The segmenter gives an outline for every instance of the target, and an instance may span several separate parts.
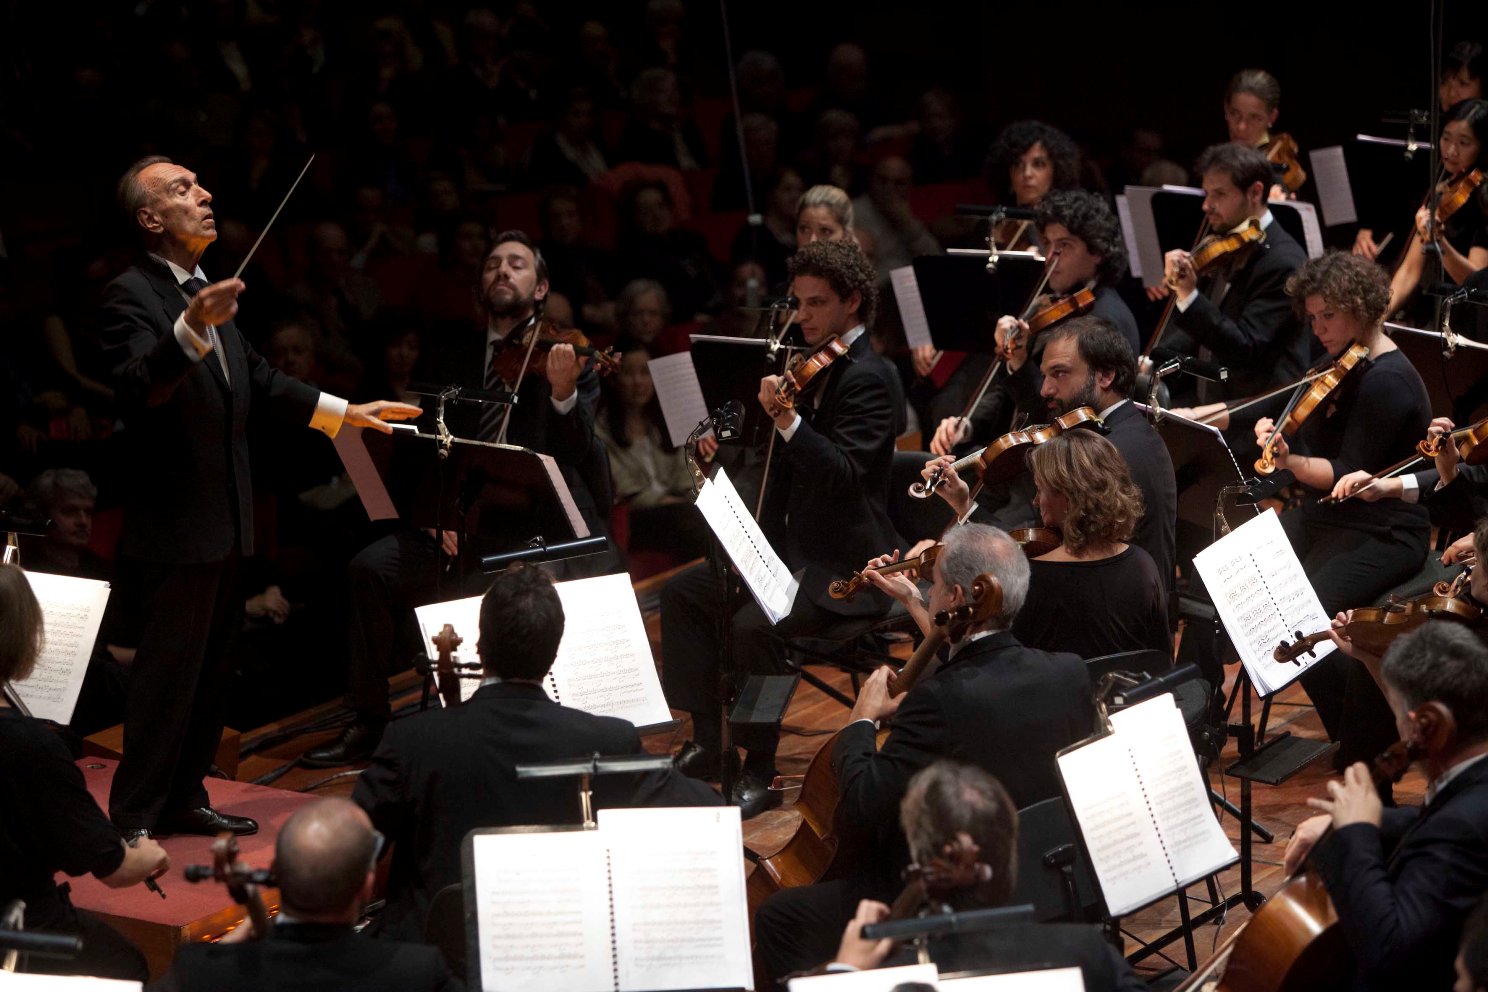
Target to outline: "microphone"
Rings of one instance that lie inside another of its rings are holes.
[[[1151,678],[1136,685],[1113,693],[1111,702],[1117,706],[1130,706],[1169,691],[1183,683],[1199,678],[1201,674],[1196,664],[1188,663],[1162,675]]]
[[[530,547],[508,552],[483,556],[480,560],[482,571],[488,574],[502,569],[515,562],[548,562],[602,553],[608,548],[608,540],[603,534],[572,541],[548,544],[539,538],[532,541]]]
[[[962,216],[971,216],[986,217],[1000,214],[1004,219],[1021,220],[1033,220],[1037,218],[1037,212],[1031,209],[1015,206],[1007,206],[976,204],[956,204],[955,213]]]
[[[712,426],[716,439],[720,442],[737,439],[741,431],[744,412],[744,407],[741,401],[734,399],[715,409],[710,415]]]
[[[1442,282],[1423,288],[1422,292],[1427,295],[1440,297],[1453,301],[1488,302],[1488,286],[1476,285],[1461,285],[1453,283]]]
[[[38,519],[27,517],[8,511],[0,510],[0,532],[6,532],[20,535],[46,537],[53,525],[52,519]]]
[[[1163,378],[1175,372],[1181,371],[1209,381],[1224,382],[1228,380],[1228,368],[1214,363],[1187,356],[1180,356],[1169,360],[1159,367],[1156,377]]]

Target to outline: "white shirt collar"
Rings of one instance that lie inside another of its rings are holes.
[[[990,629],[984,629],[967,635],[957,642],[949,647],[948,657],[955,657],[960,651],[973,642],[1000,632],[1001,631]]]
[[[1472,766],[1485,758],[1488,754],[1481,754],[1458,763],[1447,770],[1427,787],[1425,795],[1425,803],[1430,804],[1450,782]]]
[[[499,343],[512,333],[517,333],[519,338],[521,333],[525,330],[536,317],[535,312],[534,315],[515,327],[512,332],[505,335],[498,334],[492,325],[488,321],[487,330],[487,346],[489,348]]]
[[[849,347],[863,334],[866,329],[864,324],[859,324],[839,337],[845,347]]]
[[[183,285],[193,277],[206,281],[206,277],[200,267],[196,267],[194,272],[189,272],[167,258],[151,253],[151,257],[156,259],[167,266],[179,285]]]
[[[1112,404],[1099,412],[1098,416],[1104,421],[1115,410],[1129,401],[1126,397]]]
[[[1275,218],[1268,207],[1260,218],[1260,223],[1263,230],[1268,229]],[[1237,225],[1230,229],[1229,233],[1238,233],[1247,227],[1250,222],[1250,218],[1246,218]]]

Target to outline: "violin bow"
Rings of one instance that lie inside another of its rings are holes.
[[[234,280],[240,278],[244,270],[287,203],[314,160],[316,154],[312,153],[299,174],[272,215],[268,223],[259,235],[233,275]]]

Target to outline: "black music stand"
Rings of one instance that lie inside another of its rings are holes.
[[[1192,247],[1195,234],[1204,220],[1202,192],[1189,187],[1161,188],[1153,194],[1151,203],[1160,246],[1163,252],[1176,249],[1188,249]],[[1307,242],[1302,216],[1295,204],[1289,201],[1269,201],[1267,205],[1277,223],[1300,245],[1306,248]]]
[[[778,373],[789,353],[805,350],[803,346],[789,342],[790,336],[797,333],[793,330],[773,353],[768,340],[724,337],[696,334],[690,336],[692,360],[707,410],[716,410],[735,400],[742,404],[743,415],[740,431],[733,437],[720,442],[754,447],[766,441],[773,424],[758,401],[761,378]]]
[[[919,256],[912,261],[932,341],[939,350],[991,353],[996,348],[993,332],[999,317],[1024,308],[1043,274],[1043,263],[1034,257],[1020,253],[1008,253],[1001,256],[995,273],[987,273],[985,252],[973,256],[953,255]]]
[[[1450,416],[1457,425],[1473,423],[1488,413],[1488,346],[1457,332],[1454,336],[1386,321],[1385,330],[1422,377],[1427,388],[1432,411]],[[1452,306],[1451,324],[1469,326],[1482,308],[1457,303]]]

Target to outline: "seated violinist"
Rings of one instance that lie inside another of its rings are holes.
[[[1263,450],[1257,468],[1269,460],[1276,470],[1289,470],[1305,490],[1300,506],[1280,515],[1283,526],[1327,614],[1374,603],[1384,593],[1415,575],[1425,559],[1430,525],[1424,508],[1396,501],[1319,503],[1320,496],[1341,495],[1340,484],[1357,470],[1379,470],[1397,461],[1425,437],[1431,410],[1425,386],[1412,364],[1384,332],[1382,323],[1387,292],[1383,270],[1359,257],[1334,251],[1307,262],[1287,283],[1287,290],[1330,357],[1361,357],[1330,392],[1308,386],[1300,427],[1295,416],[1288,419],[1290,438],[1268,417],[1255,422],[1255,443]],[[1366,671],[1345,656],[1333,654],[1307,670],[1300,678],[1331,739],[1341,743],[1338,761],[1343,765],[1372,758],[1395,740],[1388,706]]]
[[[1299,150],[1291,135],[1283,132],[1273,133],[1272,129],[1279,115],[1281,88],[1276,78],[1264,70],[1251,68],[1238,71],[1229,82],[1224,103],[1224,112],[1230,142],[1251,146],[1261,151],[1276,168],[1276,180],[1269,189],[1269,199],[1276,200],[1294,196],[1307,179],[1307,174],[1298,161]]]
[[[940,869],[943,881],[931,880],[924,887],[955,913],[1007,905],[1015,888],[1019,843],[1017,808],[998,780],[980,767],[941,759],[917,772],[910,780],[898,814],[915,866]],[[1080,967],[1086,992],[1146,989],[1125,960],[1093,925],[1030,923],[1001,924],[993,929],[931,938],[928,954],[941,971],[1010,972],[1061,967]],[[863,900],[846,929],[829,971],[861,970],[915,963],[915,954],[886,940],[870,941],[861,938],[862,927],[888,919],[891,907],[879,901]]]
[[[1475,424],[1458,432],[1451,418],[1437,417],[1430,422],[1427,435],[1436,451],[1431,468],[1388,477],[1377,476],[1364,469],[1353,472],[1340,479],[1334,490],[1337,495],[1370,502],[1397,498],[1408,503],[1419,503],[1427,508],[1432,525],[1455,532],[1471,529],[1476,521],[1488,515],[1488,465],[1464,463],[1459,446],[1470,444],[1469,453],[1488,440],[1488,424]],[[1453,544],[1458,550],[1443,557],[1444,564],[1454,564],[1462,551],[1471,548],[1470,535]]]
[[[1018,809],[1060,794],[1054,753],[1089,734],[1095,716],[1085,664],[1073,654],[1055,654],[1023,646],[1011,632],[1028,590],[1029,565],[1019,546],[997,528],[970,524],[949,529],[935,563],[927,607],[932,614],[969,603],[975,578],[989,574],[1001,587],[1001,610],[950,647],[949,660],[900,696],[889,695],[890,668],[881,668],[863,684],[847,726],[838,736],[831,757],[840,790],[836,819],[852,832],[843,842],[862,853],[840,879],[776,892],[761,905],[754,920],[759,959],[769,975],[777,978],[827,961],[862,898],[890,902],[900,890],[900,871],[909,858],[896,818],[912,774],[939,758],[956,757],[998,776]],[[885,576],[869,569],[865,575],[878,588],[906,602],[919,597],[913,582],[902,574]],[[876,726],[894,718],[882,748],[876,745]]]
[[[1068,430],[1029,450],[1028,463],[1035,485],[1035,502],[1041,525],[1062,535],[1060,545],[1032,560],[1028,597],[1011,631],[1020,642],[1043,650],[1072,652],[1087,659],[1120,652],[1150,649],[1171,653],[1166,594],[1167,583],[1149,553],[1129,541],[1143,510],[1142,498],[1114,444],[1091,430]],[[965,482],[948,477],[940,491],[954,506],[966,503]],[[930,618],[917,603],[906,604],[927,634]],[[1092,612],[1090,603],[1102,604]]]
[[[1435,620],[1395,641],[1383,657],[1381,677],[1399,735],[1428,779],[1425,803],[1420,807],[1382,808],[1379,792],[1366,763],[1350,764],[1341,780],[1328,782],[1328,796],[1307,801],[1323,812],[1298,826],[1284,857],[1289,875],[1309,861],[1326,886],[1353,959],[1354,989],[1450,988],[1453,980],[1453,963],[1464,922],[1488,886],[1488,748],[1488,647],[1463,626]]]
[[[1035,301],[1035,321],[1058,303],[1084,290],[1093,295],[1093,302],[1075,312],[1109,320],[1137,354],[1141,347],[1137,322],[1115,286],[1127,273],[1127,255],[1117,218],[1101,197],[1082,190],[1059,190],[1050,193],[1040,201],[1035,223],[1046,252],[1047,294]],[[930,449],[933,454],[948,454],[965,442],[984,444],[993,439],[1008,420],[1014,406],[1037,417],[1043,404],[1036,401],[1040,377],[1037,360],[1048,334],[1030,334],[1029,321],[1010,314],[1000,317],[995,329],[996,341],[1006,362],[1006,388],[998,382],[968,418],[959,417],[960,410],[946,409],[952,399],[962,406],[969,400],[946,391],[932,403],[932,416],[942,412]],[[979,363],[982,370],[995,358],[974,355],[963,368]]]
[[[1171,585],[1175,564],[1176,484],[1171,457],[1156,430],[1129,400],[1136,373],[1136,359],[1129,344],[1110,322],[1093,315],[1073,318],[1045,332],[1037,399],[1023,399],[1021,404],[1042,408],[1035,422],[1046,423],[1084,407],[1096,411],[1139,496],[1140,506],[1134,530],[1129,534],[1132,544],[1148,552],[1166,589]],[[1030,510],[1033,504],[1032,479],[1025,474],[1003,489],[1002,504],[994,493],[980,500],[972,519],[1013,529],[1041,525]],[[970,509],[970,494],[966,480],[958,476],[949,455],[928,462],[923,473],[927,480],[938,470],[946,481],[937,491],[961,517]]]

